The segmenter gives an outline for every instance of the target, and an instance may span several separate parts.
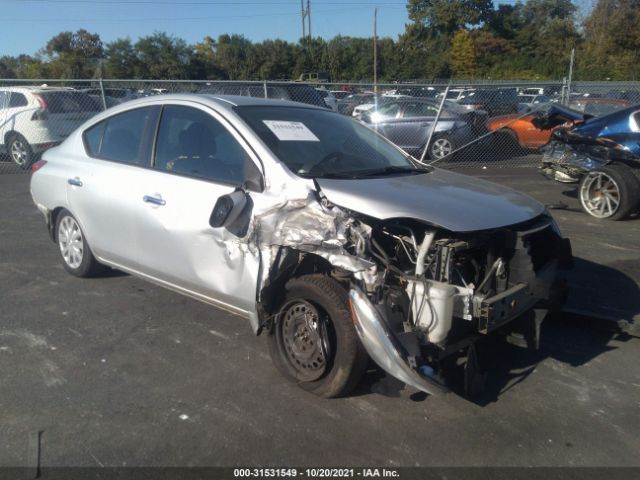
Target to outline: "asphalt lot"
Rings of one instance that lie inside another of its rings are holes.
[[[27,175],[0,175],[0,413],[0,466],[35,466],[39,458],[42,466],[123,466],[286,465],[475,466],[640,466],[640,337],[629,334],[581,327],[560,318],[543,323],[541,352],[530,352],[508,345],[497,345],[484,364],[493,366],[485,396],[473,403],[453,394],[430,398],[410,390],[399,392],[373,369],[354,395],[345,399],[321,400],[285,382],[270,363],[264,338],[253,336],[246,321],[116,271],[104,278],[80,280],[65,273],[39,213],[30,201]],[[604,239],[607,227],[592,226],[583,215],[569,210],[555,213],[564,229],[571,221],[582,222]],[[591,246],[573,240],[577,255],[586,255]],[[620,258],[630,254],[620,249]]]

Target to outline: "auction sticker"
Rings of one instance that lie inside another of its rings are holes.
[[[320,141],[303,122],[268,120],[263,120],[263,122],[276,136],[281,141],[311,141],[318,142]]]

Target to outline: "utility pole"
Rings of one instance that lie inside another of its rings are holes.
[[[569,104],[572,85],[573,70],[575,58],[575,48],[572,48],[571,53],[568,82],[567,87],[567,105]]]
[[[311,15],[310,0],[307,0],[307,13],[308,25],[308,29],[309,39],[313,38],[312,37],[311,26]]]
[[[301,0],[301,10],[302,32],[302,38],[307,37],[307,31],[308,33],[308,37],[311,38],[311,17],[310,0],[306,0],[306,9],[305,6],[305,0]],[[305,18],[308,21],[305,25]]]
[[[306,12],[304,5],[304,0],[300,0],[301,2],[301,11],[302,31],[302,38],[304,39],[306,36],[305,22]]]
[[[374,8],[373,31],[373,53],[374,59],[373,72],[374,90],[375,95],[378,93],[377,80],[377,8],[378,7]]]

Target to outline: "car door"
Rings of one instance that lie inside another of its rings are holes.
[[[136,229],[135,208],[141,200],[137,190],[147,171],[155,128],[161,107],[144,107],[130,110],[114,115],[90,127],[83,132],[84,151],[73,158],[68,159],[67,199],[72,214],[77,218],[94,253],[100,259],[122,269],[138,270],[137,233]]]
[[[396,138],[396,123],[399,116],[401,108],[397,102],[388,101],[365,113],[361,119],[367,123],[371,123],[373,128],[388,139],[395,143],[393,138]]]
[[[410,150],[420,149],[424,146],[427,140],[428,134],[437,114],[438,108],[431,104],[420,102],[406,102],[403,106],[400,119],[396,122],[396,135],[401,143],[397,143],[400,147]]]
[[[253,312],[255,308],[259,261],[258,253],[249,250],[246,244],[240,241],[241,232],[232,233],[226,228],[211,228],[209,221],[213,209],[219,198],[236,190],[250,178],[261,178],[259,162],[241,138],[220,115],[205,107],[187,104],[164,105],[158,129],[153,165],[144,182],[137,186],[137,229],[139,236],[141,271],[155,280],[198,298],[241,313]],[[249,184],[249,189],[260,190],[261,180]],[[260,195],[257,191],[250,195]]]

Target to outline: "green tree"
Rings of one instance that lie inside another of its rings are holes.
[[[517,32],[512,43],[516,50],[517,54],[509,64],[513,68],[521,70],[532,70],[545,77],[562,78],[567,72],[571,49],[578,44],[580,37],[576,27],[576,8],[570,0],[528,0],[518,11],[522,25]]]
[[[591,79],[637,80],[640,76],[640,0],[599,0],[590,15],[584,21],[584,42],[577,54],[577,73],[580,78]]]
[[[475,77],[477,73],[477,57],[474,42],[469,32],[465,30],[459,30],[454,35],[452,40],[450,52],[450,65],[453,77],[469,79]]]
[[[103,65],[106,78],[127,79],[135,76],[138,61],[135,50],[129,38],[115,40],[107,45],[105,51],[105,61]]]
[[[176,38],[163,32],[156,32],[154,34],[140,38],[134,47],[136,54],[135,74],[137,78],[150,79],[184,79],[188,78],[188,74],[187,67],[190,63],[191,49],[183,39]]]
[[[50,39],[40,54],[46,58],[51,77],[59,78],[92,78],[96,68],[103,56],[103,44],[98,34],[92,34],[83,28],[74,33],[69,31],[63,32]]]
[[[461,29],[469,28],[471,26],[478,25],[488,20],[493,9],[492,0],[409,0],[407,6],[409,17],[414,23],[421,23],[437,32],[450,35]]]
[[[226,75],[226,79],[233,80],[250,79],[251,68],[248,62],[251,46],[251,42],[242,35],[231,35],[225,34],[219,36],[215,46],[215,62]]]

